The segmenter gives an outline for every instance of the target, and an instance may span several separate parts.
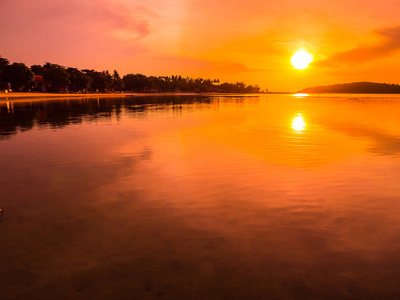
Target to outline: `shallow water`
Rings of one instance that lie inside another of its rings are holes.
[[[400,97],[393,95],[336,95],[297,97],[291,95],[231,96],[169,96],[0,102],[0,207],[6,211],[0,225],[0,289],[5,299],[80,299],[158,299],[355,299],[400,298]]]

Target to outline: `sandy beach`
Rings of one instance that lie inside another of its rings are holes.
[[[109,97],[107,98],[124,97],[152,96],[168,96],[175,95],[179,96],[196,95],[201,95],[197,93],[90,93],[86,94],[76,93],[20,93],[0,93],[0,102],[8,101],[31,100],[42,100],[44,99],[49,100],[71,98],[102,98]]]

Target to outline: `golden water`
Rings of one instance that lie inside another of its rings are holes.
[[[47,297],[82,298],[151,299],[323,299],[400,297],[400,109],[400,98],[395,96],[349,95],[303,96],[281,95],[156,97],[10,102],[0,103],[0,206],[6,212],[0,224],[0,289],[7,299],[22,297],[42,299]]]

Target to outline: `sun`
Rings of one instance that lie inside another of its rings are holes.
[[[296,51],[292,57],[291,58],[291,63],[295,69],[297,69],[301,70],[306,69],[313,60],[313,56],[310,53],[303,49],[299,49],[301,50]]]

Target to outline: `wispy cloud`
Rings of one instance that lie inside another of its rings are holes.
[[[261,69],[254,69],[250,68],[244,64],[238,62],[226,61],[215,61],[185,57],[169,56],[152,56],[152,60],[156,63],[157,67],[153,72],[159,75],[168,75],[180,73],[183,75],[197,76],[195,74],[206,76],[217,76],[229,74],[233,76],[243,73],[265,71]],[[145,60],[143,60],[136,65],[143,68],[149,63]],[[160,70],[167,70],[167,73],[160,74]]]
[[[38,0],[34,1],[20,0],[0,2],[0,36],[8,43],[0,44],[0,51],[11,60],[23,61],[30,64],[48,61],[84,67],[93,67],[98,64],[104,64],[105,60],[111,64],[125,56],[136,55],[146,52],[146,47],[140,43],[152,33],[151,21],[158,15],[139,3],[124,3],[120,1],[100,0],[95,1],[85,0]]]
[[[400,51],[400,25],[399,27],[385,28],[377,29],[372,33],[378,37],[378,42],[372,45],[361,45],[348,51],[337,53],[325,60],[320,61],[315,63],[315,65],[326,67],[334,67],[338,66],[359,64],[366,63],[370,61],[378,59],[396,53]]]

